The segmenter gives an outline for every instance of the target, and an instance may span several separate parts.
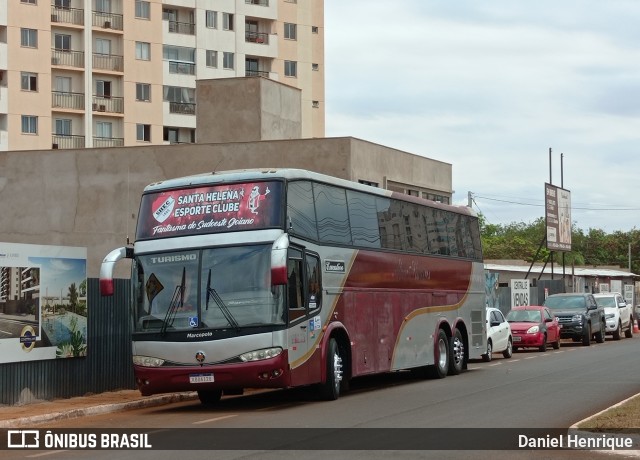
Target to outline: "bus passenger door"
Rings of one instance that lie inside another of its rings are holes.
[[[315,325],[314,315],[318,313],[320,308],[320,298],[319,259],[313,255],[296,248],[290,248],[287,263],[287,303],[289,324],[288,333],[288,350],[291,373],[292,385],[308,384],[319,374],[310,358],[313,353],[316,340],[320,332],[319,327]]]

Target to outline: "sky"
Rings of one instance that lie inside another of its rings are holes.
[[[396,0],[390,3],[359,0],[326,0],[325,5],[326,137],[350,136],[452,164],[454,204],[467,204],[469,191],[473,196],[473,209],[482,213],[490,224],[529,223],[544,216],[544,184],[548,182],[571,191],[573,229],[600,229],[608,233],[640,229],[640,205],[637,191],[640,174],[640,0]]]

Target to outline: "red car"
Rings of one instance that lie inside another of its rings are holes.
[[[546,351],[547,345],[549,342],[555,350],[560,348],[560,326],[558,320],[547,307],[541,306],[521,306],[515,307],[507,314],[506,318],[510,325],[513,338],[513,351],[519,348],[532,347],[536,347],[542,352]]]

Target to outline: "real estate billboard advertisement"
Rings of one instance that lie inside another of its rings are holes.
[[[87,311],[86,248],[6,243],[0,243],[0,363],[87,356]]]

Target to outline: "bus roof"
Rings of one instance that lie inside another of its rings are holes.
[[[250,169],[226,170],[168,179],[150,184],[144,188],[144,193],[158,192],[163,190],[182,189],[206,185],[275,180],[283,179],[287,180],[300,179],[306,179],[386,197],[399,199],[443,209],[452,210],[458,213],[476,216],[475,210],[466,206],[450,205],[392,191],[312,171],[293,168],[255,168]]]

